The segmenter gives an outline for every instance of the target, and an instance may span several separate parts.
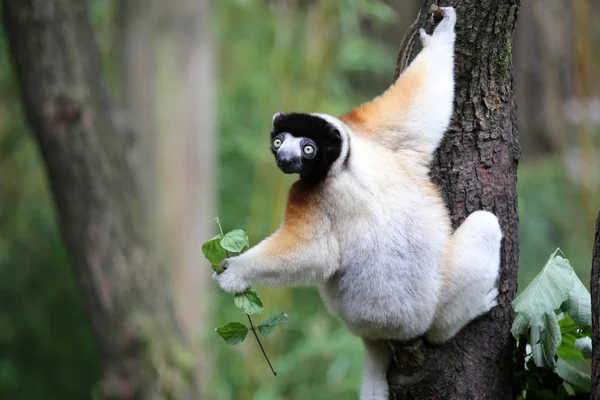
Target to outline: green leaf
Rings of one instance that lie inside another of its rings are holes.
[[[569,298],[561,305],[561,310],[567,313],[575,323],[581,326],[591,326],[592,322],[591,311],[591,297],[589,292],[576,275],[574,275],[573,280],[574,280],[574,284],[569,293]]]
[[[219,234],[203,244],[202,247],[202,251],[206,259],[214,266],[220,266],[221,261],[226,257],[226,253],[220,244],[221,235]],[[219,273],[221,272],[215,271]]]
[[[592,344],[588,334],[589,327],[582,327],[578,324],[574,322],[568,314],[563,313],[558,317],[563,316],[559,321],[562,337],[561,345],[558,347],[557,353],[560,358],[564,360],[578,360],[591,359],[592,355]]]
[[[568,314],[562,313],[562,319],[559,320],[559,324],[561,329],[561,333],[564,337],[564,335],[572,335],[577,339],[592,335],[585,332],[588,327],[581,327],[571,320]]]
[[[236,229],[229,232],[224,236],[220,243],[223,248],[229,251],[239,253],[246,249],[249,244],[249,240],[247,235],[244,231],[240,229]]]
[[[564,360],[584,360],[582,353],[576,347],[576,341],[578,339],[571,331],[567,334],[563,334],[561,343],[557,350],[557,353],[560,358]]]
[[[518,313],[520,314],[517,314],[513,323],[511,330],[512,335],[516,338],[521,335],[526,333],[529,327],[529,322],[528,318],[524,316],[525,315]]]
[[[231,322],[224,326],[215,330],[224,340],[228,344],[232,345],[240,343],[244,341],[246,337],[248,332],[248,328],[244,325],[238,322]]]
[[[513,306],[516,312],[525,314],[528,318],[533,318],[533,316],[554,313],[568,298],[574,283],[575,274],[567,260],[557,254],[558,248],[550,257],[542,270],[513,302]]]
[[[556,366],[555,372],[563,379],[573,385],[577,386],[582,389],[588,392],[591,391],[591,377],[569,364],[565,360],[559,359]]]
[[[260,314],[263,310],[263,303],[257,295],[255,290],[249,287],[245,292],[234,295],[234,299],[235,305],[249,315]]]
[[[288,321],[288,316],[284,312],[277,314],[257,326],[258,331],[264,336],[267,337],[273,329],[284,322]]]
[[[587,337],[583,337],[585,338],[579,338],[575,340],[575,348],[581,352],[582,356],[586,359],[592,359],[592,342],[591,338]]]
[[[568,314],[564,313],[562,313],[557,316],[558,319],[559,317],[559,325],[561,329],[561,333],[563,334],[574,331],[578,330],[579,326],[570,318]]]
[[[554,368],[556,362],[555,357],[562,338],[560,328],[555,314],[553,311],[550,313],[545,313],[541,315],[536,315],[531,318],[530,326],[532,357],[538,367],[547,368]]]

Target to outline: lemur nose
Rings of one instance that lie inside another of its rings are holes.
[[[290,167],[295,163],[295,159],[293,158],[280,158],[278,161],[278,165],[281,167]]]
[[[300,168],[300,158],[292,156],[290,157],[282,156],[278,158],[277,163],[278,167],[285,173],[295,173],[299,172]]]

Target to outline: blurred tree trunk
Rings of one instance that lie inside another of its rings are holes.
[[[592,42],[594,14],[591,0],[580,0],[573,3],[574,19],[573,55],[574,67],[573,79],[574,83],[574,102],[582,115],[574,121],[577,129],[577,140],[578,150],[577,155],[580,161],[578,174],[581,185],[581,205],[587,218],[585,218],[587,231],[591,233],[594,229],[593,220],[596,210],[595,194],[596,190],[596,168],[588,168],[596,164],[594,145],[594,127],[592,123],[592,117],[594,113],[591,106],[594,89],[593,80],[593,53]]]
[[[414,16],[419,10],[422,4],[422,0],[385,0],[385,2],[397,12],[397,20],[392,26],[386,26],[385,32],[381,32],[381,39],[393,46],[397,46],[398,40],[402,38],[408,28],[413,22]]]
[[[209,0],[130,0],[121,2],[118,16],[120,32],[118,36],[121,55],[123,96],[132,120],[144,134],[141,168],[146,174],[148,207],[155,216],[153,227],[159,241],[166,244],[165,249],[173,282],[177,314],[192,342],[195,352],[199,376],[205,381],[209,380],[210,365],[209,348],[202,345],[202,332],[213,332],[204,325],[210,322],[208,293],[212,283],[209,265],[205,262],[201,252],[201,244],[213,235],[215,226],[212,220],[215,214],[215,151],[213,105],[216,101],[213,88],[212,47],[209,23]]]
[[[518,82],[515,93],[519,107],[518,122],[523,150],[530,158],[564,151],[566,146],[566,135],[569,131],[564,109],[564,104],[568,97],[569,87],[566,83],[571,75],[571,60],[568,17],[571,12],[572,5],[561,0],[532,0],[523,2],[519,17],[520,21],[515,31],[514,61],[516,78]]]
[[[456,83],[455,108],[452,123],[435,156],[432,168],[432,179],[441,187],[451,214],[454,227],[458,227],[471,212],[481,209],[490,211],[498,216],[504,235],[501,258],[498,306],[463,329],[454,339],[442,346],[428,347],[420,340],[410,343],[391,342],[395,358],[387,374],[393,399],[501,399],[512,398],[512,360],[513,342],[510,332],[513,316],[511,304],[517,290],[518,246],[518,225],[516,179],[520,149],[517,135],[511,52],[512,36],[520,4],[520,0],[482,0],[475,3],[465,0],[452,1],[442,1],[440,5],[453,4],[457,9],[458,20],[455,59]],[[401,46],[397,71],[401,71],[420,49],[416,28],[423,26],[432,27],[430,7],[433,1],[426,1],[421,10],[418,21],[407,34]]]
[[[595,237],[595,241],[592,258],[592,271],[590,284],[592,304],[592,316],[593,340],[592,347],[593,351],[592,372],[592,399],[596,400],[600,399],[600,211],[596,220]]]
[[[142,196],[139,179],[132,164],[132,158],[136,136],[109,100],[101,71],[101,60],[89,19],[87,2],[83,0],[2,0],[3,14],[8,41],[20,88],[25,111],[45,162],[64,240],[70,252],[103,362],[104,376],[98,388],[101,399],[159,399],[163,398],[196,399],[193,362],[188,355],[188,349],[177,323],[165,274],[166,268],[161,264],[149,239],[147,221],[151,218],[145,208],[140,206]]]

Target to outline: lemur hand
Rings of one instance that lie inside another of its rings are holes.
[[[250,287],[244,278],[242,272],[242,267],[236,264],[236,257],[225,259],[220,265],[226,270],[220,274],[214,273],[213,278],[221,287],[225,292],[232,293],[241,293]]]

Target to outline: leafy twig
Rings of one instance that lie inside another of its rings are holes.
[[[242,293],[235,294],[234,301],[237,307],[246,313],[251,328],[249,328],[238,322],[232,322],[215,330],[228,344],[236,344],[244,341],[248,331],[252,331],[261,350],[274,376],[278,376],[277,375],[256,332],[258,330],[263,336],[267,336],[275,327],[287,321],[289,317],[284,313],[280,313],[272,317],[255,327],[250,315],[262,313],[263,309],[263,305],[255,290],[250,288]],[[221,263],[224,258],[230,258],[230,252],[236,253],[240,253],[249,247],[247,234],[243,231],[238,229],[229,232],[225,234],[218,218],[213,219],[217,224],[221,233],[202,245],[202,250],[204,255],[211,263],[213,270],[218,274],[222,274],[224,270]]]

